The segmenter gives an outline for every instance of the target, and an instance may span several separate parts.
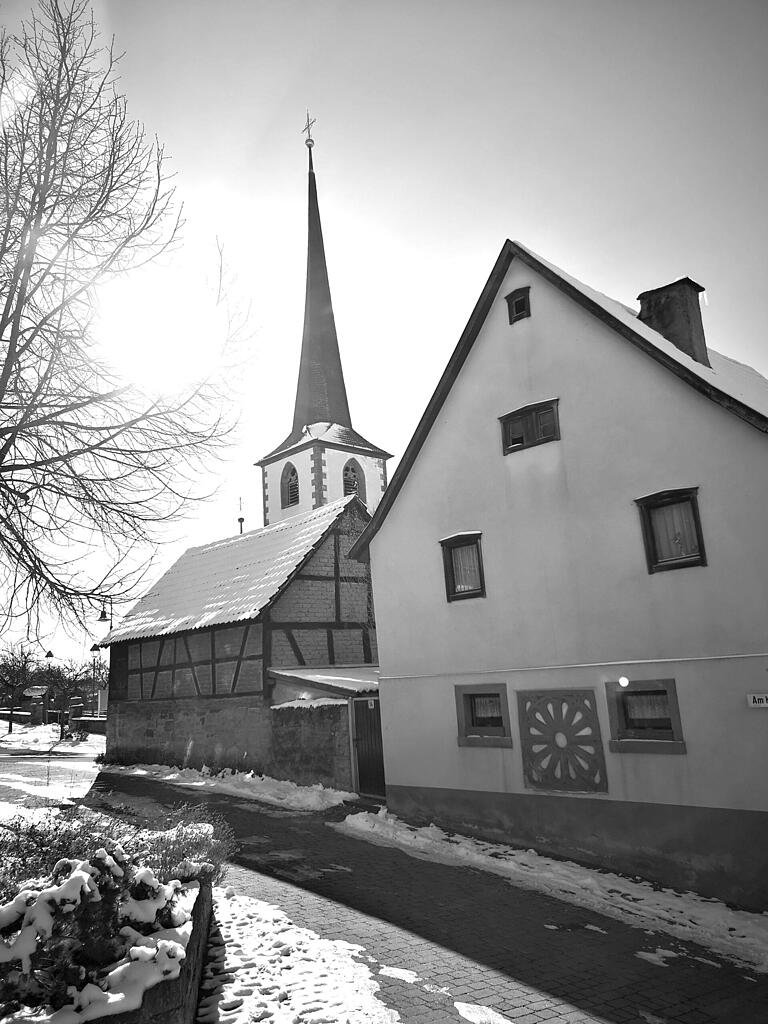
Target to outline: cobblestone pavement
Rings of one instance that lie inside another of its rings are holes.
[[[176,803],[206,799],[226,815],[241,842],[229,879],[238,891],[278,905],[297,923],[329,939],[341,939],[361,945],[381,988],[380,996],[408,1024],[461,1024],[454,1002],[475,1004],[492,1009],[514,1024],[623,1024],[768,1024],[768,977],[733,965],[707,950],[660,933],[650,933],[544,895],[518,888],[496,876],[472,869],[439,865],[340,834],[325,824],[342,819],[350,808],[338,808],[323,814],[296,813],[224,796],[195,796],[192,791],[149,780],[104,773],[97,778],[91,797],[105,790],[115,790],[114,799]]]

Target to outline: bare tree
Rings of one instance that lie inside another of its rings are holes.
[[[189,388],[185,394],[151,399],[121,382],[94,354],[92,327],[96,285],[156,257],[175,241],[180,224],[160,145],[147,139],[143,126],[128,117],[125,99],[116,89],[116,54],[100,44],[87,0],[73,0],[67,8],[57,0],[44,0],[18,34],[0,38],[0,583],[10,596],[3,604],[8,618],[32,616],[32,633],[43,611],[82,623],[90,609],[107,595],[120,595],[129,581],[128,563],[143,544],[156,538],[156,525],[178,515],[196,491],[200,465],[222,443],[221,392],[210,380]],[[96,552],[101,568],[96,576],[86,552]]]
[[[48,685],[48,697],[50,704],[59,714],[60,739],[64,739],[67,723],[67,715],[73,698],[86,696],[91,674],[90,666],[86,664],[78,665],[74,660],[64,664],[53,666],[46,670],[45,680]]]
[[[39,676],[41,670],[39,660],[32,648],[19,643],[19,645],[9,646],[0,651],[0,699],[8,703],[10,711],[9,716],[8,733],[12,733],[14,710],[21,704],[24,691],[31,685],[40,681]]]

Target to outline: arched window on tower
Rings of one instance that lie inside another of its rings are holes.
[[[350,459],[345,465],[343,471],[343,491],[345,496],[352,494],[357,494],[361,501],[366,502],[366,497],[365,478],[362,469],[359,464],[355,459]]]
[[[297,470],[291,463],[287,463],[283,470],[281,478],[281,507],[284,508],[299,504],[299,482]]]

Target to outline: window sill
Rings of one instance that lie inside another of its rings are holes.
[[[511,736],[490,735],[486,736],[482,735],[476,735],[466,736],[458,735],[457,740],[458,746],[469,747],[499,747],[510,748],[514,745]]]
[[[549,437],[537,439],[529,442],[515,445],[503,446],[502,453],[505,456],[520,451],[522,451],[548,443],[551,443],[560,440],[559,434],[557,437]]]
[[[695,558],[681,559],[672,561],[653,563],[649,565],[649,574],[701,566],[706,566],[707,560],[697,555]]]
[[[622,740],[610,739],[609,744],[609,751],[619,753],[641,753],[675,755],[683,755],[687,753],[685,742],[680,740],[648,740],[626,739]]]
[[[474,591],[466,592],[447,595],[447,599],[449,603],[457,601],[479,598],[485,598],[485,590],[476,590]]]

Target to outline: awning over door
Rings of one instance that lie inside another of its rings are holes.
[[[339,696],[351,696],[378,692],[379,665],[363,665],[342,667],[270,667],[267,671],[269,678],[275,682],[284,682],[319,690]]]

